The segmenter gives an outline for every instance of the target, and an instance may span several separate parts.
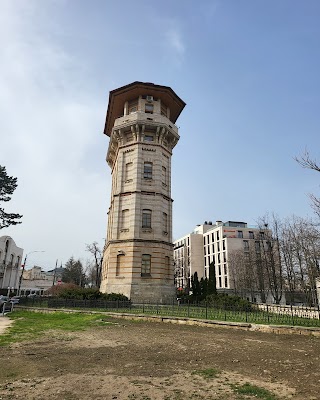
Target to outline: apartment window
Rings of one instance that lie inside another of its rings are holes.
[[[253,231],[249,231],[249,239],[254,239],[254,232]]]
[[[153,169],[153,164],[150,162],[144,162],[144,171],[143,175],[144,179],[152,179]]]
[[[224,281],[225,284],[225,288],[229,287],[228,286],[228,280],[227,275],[224,279],[225,283]]]
[[[190,241],[188,236],[187,241],[189,247],[190,245]],[[189,248],[188,251],[189,253]]]
[[[265,236],[265,233],[264,232],[260,232],[259,235],[260,235],[260,239],[263,240],[264,240]]]
[[[166,167],[162,166],[162,183],[165,185],[167,185],[167,171]]]
[[[218,242],[217,245],[217,250],[219,253],[220,249],[220,242]]]
[[[255,248],[256,252],[260,252],[260,242],[259,241],[255,241]]]
[[[219,232],[218,230],[216,235],[217,237],[217,241],[221,240],[220,239]]]
[[[204,255],[206,255],[206,246],[204,246]]]
[[[223,260],[225,264],[226,262],[226,254],[224,251],[223,256]]]
[[[212,252],[214,255],[215,249],[214,244],[212,244]]]
[[[222,280],[220,276],[219,278],[219,286],[221,289],[222,285]]]
[[[218,253],[218,263],[222,262],[220,260],[220,253]]]
[[[141,272],[141,276],[150,276],[151,274],[151,255],[149,254],[142,254]]]
[[[152,114],[154,110],[154,106],[155,105],[146,103],[145,106],[145,111],[146,113],[150,113]]]
[[[207,253],[210,254],[210,247],[211,246],[207,245]]]
[[[237,231],[237,237],[239,238],[243,238],[243,231]]]
[[[143,209],[142,216],[142,228],[151,228],[151,223],[152,211],[148,209]]]
[[[212,233],[211,236],[211,241],[214,242],[214,233]]]
[[[168,231],[168,216],[167,214],[163,212],[163,230],[166,234]]]
[[[224,274],[227,275],[227,266],[228,265],[224,264]]]
[[[123,210],[122,210],[121,227],[121,229],[128,229],[129,223],[129,209],[125,209]]]
[[[244,251],[248,251],[249,249],[249,242],[246,240],[243,241]]]
[[[218,275],[221,275],[221,267],[219,264],[218,269]]]
[[[222,243],[223,246],[223,250],[226,250],[225,241],[224,239]]]

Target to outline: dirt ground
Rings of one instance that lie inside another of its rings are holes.
[[[277,335],[269,333],[253,332],[230,328],[189,326],[155,322],[135,321],[108,318],[109,324],[82,332],[67,333],[54,331],[31,343],[20,343],[0,348],[0,399],[64,399],[102,399],[171,400],[194,399],[222,399],[229,400],[254,398],[236,394],[232,385],[242,384],[247,382],[269,390],[277,395],[278,399],[320,399],[319,387],[320,381],[320,338],[310,336],[290,335]],[[218,371],[216,376],[208,377],[208,370]]]

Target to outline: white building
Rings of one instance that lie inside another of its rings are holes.
[[[175,241],[174,242],[175,282],[177,288],[190,288],[190,279],[193,274],[197,272],[199,279],[209,277],[209,267],[212,262],[215,268],[216,284],[216,289],[234,289],[233,275],[230,269],[230,255],[236,251],[240,251],[246,254],[250,249],[254,248],[258,252],[261,245],[261,241],[265,241],[268,230],[259,228],[255,226],[248,226],[246,222],[230,221],[224,222],[218,221],[214,224],[206,221],[205,223],[196,227],[193,232]]]
[[[175,123],[185,105],[171,88],[150,83],[135,82],[110,92],[108,108],[104,133],[110,137],[107,159],[112,175],[111,203],[108,214],[107,240],[103,258],[101,292],[120,293],[135,301],[149,300],[163,302],[173,298],[175,293],[174,286],[172,231],[171,165],[172,150],[179,140],[178,128]]]
[[[47,271],[43,271],[40,266],[35,266],[28,270],[24,270],[23,272],[21,284],[21,289],[20,291],[21,295],[26,295],[36,293],[34,294],[42,295],[55,284],[57,284],[57,278],[58,276],[55,270]]]
[[[12,288],[16,291],[18,287],[21,270],[21,265],[23,254],[23,249],[18,247],[10,236],[1,236],[0,239],[0,289],[6,289],[6,290],[10,287],[11,291]]]

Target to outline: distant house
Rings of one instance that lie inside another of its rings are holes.
[[[0,239],[0,288],[2,291],[10,289],[10,290],[15,291],[18,289],[20,273],[21,269],[21,263],[23,255],[23,249],[17,246],[14,240],[9,236],[1,236]]]
[[[53,286],[57,284],[61,283],[61,279],[63,268],[57,268],[53,270],[47,271],[42,270],[41,266],[35,266],[30,269],[23,272],[21,287],[21,295],[35,294],[42,295],[49,289]]]

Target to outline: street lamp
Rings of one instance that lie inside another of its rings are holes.
[[[28,255],[33,253],[40,252],[45,252],[43,251],[32,251],[28,253],[27,253],[25,257],[24,262],[22,266],[22,269],[21,274],[19,278],[18,295],[19,297],[21,294],[21,286],[23,273],[25,269],[27,258]]]

